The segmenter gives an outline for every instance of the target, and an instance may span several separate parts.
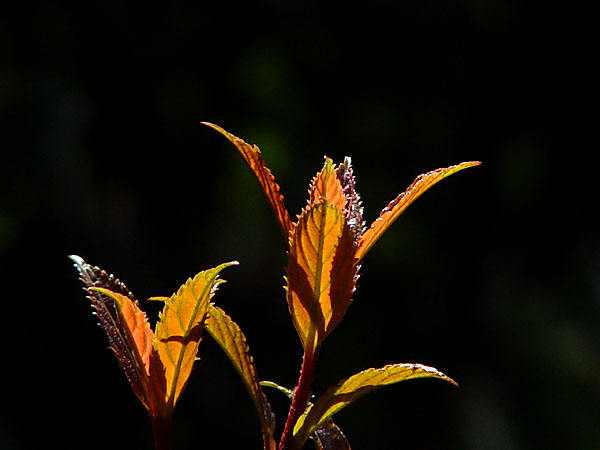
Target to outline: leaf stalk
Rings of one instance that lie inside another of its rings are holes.
[[[307,345],[304,356],[298,383],[294,391],[294,395],[292,401],[282,435],[278,449],[281,450],[297,450],[296,444],[293,434],[294,429],[297,422],[300,417],[306,410],[311,394],[311,389],[317,362],[319,350],[319,346],[314,347],[311,345]]]
[[[173,450],[172,439],[172,414],[162,415],[158,413],[151,415],[152,430],[155,446],[155,450]]]

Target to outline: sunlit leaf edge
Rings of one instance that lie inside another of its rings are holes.
[[[313,407],[309,407],[296,424],[294,431],[295,440],[299,445],[303,444],[316,428],[342,409],[367,394],[384,386],[411,379],[426,378],[436,378],[444,380],[458,387],[455,381],[435,368],[420,364],[402,363],[387,365],[381,368],[370,368],[342,380],[330,388],[315,400]]]

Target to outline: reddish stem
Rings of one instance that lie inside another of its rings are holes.
[[[172,450],[172,415],[164,416],[157,414],[151,416],[153,434],[155,446],[155,450]]]
[[[299,418],[305,412],[311,393],[311,388],[315,370],[318,353],[318,347],[313,353],[310,351],[305,351],[304,357],[299,378],[298,383],[294,391],[294,395],[279,445],[279,450],[289,450],[295,448],[293,433],[294,428]]]

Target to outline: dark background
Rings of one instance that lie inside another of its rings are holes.
[[[518,1],[402,2],[365,1],[355,6],[289,0],[235,3],[206,2],[147,5],[108,1],[96,6],[29,5],[0,14],[0,115],[1,121],[0,238],[3,344],[0,449],[152,448],[149,421],[119,369],[93,316],[67,255],[75,253],[122,278],[155,320],[158,306],[143,301],[151,295],[169,295],[194,273],[237,258],[241,264],[222,273],[228,281],[214,298],[246,332],[261,377],[293,388],[301,362],[301,348],[286,310],[282,278],[286,262],[284,242],[253,178],[226,139],[198,123],[210,120],[259,147],[277,178],[293,218],[303,208],[308,183],[327,155],[338,161],[350,154],[369,222],[420,173],[474,158],[484,163],[444,181],[410,207],[366,258],[354,302],[343,322],[324,344],[314,392],[363,369],[395,362],[420,362],[437,367],[461,383],[459,390],[436,380],[410,381],[375,393],[335,416],[354,448],[476,449],[599,448],[600,299],[596,169],[598,105],[592,66],[598,55],[591,38],[597,24],[591,11],[576,4],[538,5]],[[232,366],[209,339],[201,344],[200,360],[175,414],[175,448],[260,448],[259,426],[249,399]],[[287,402],[278,392],[269,392],[282,430]]]

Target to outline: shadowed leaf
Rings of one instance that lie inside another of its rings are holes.
[[[211,304],[205,324],[205,329],[220,346],[232,363],[247,388],[260,419],[265,450],[275,450],[275,444],[273,436],[275,425],[275,419],[268,401],[261,388],[252,357],[249,353],[249,348],[244,335],[237,324],[219,308]]]
[[[144,312],[140,309],[138,304],[122,294],[116,293],[104,288],[93,288],[94,291],[99,292],[113,299],[116,304],[123,331],[128,343],[145,390],[144,396],[149,399],[150,403],[147,407],[152,415],[161,412],[165,399],[166,380],[164,367],[153,346],[155,336]]]
[[[147,375],[150,370],[150,357],[152,350],[152,342],[154,338],[154,334],[150,327],[149,323],[144,312],[140,309],[138,304],[133,302],[130,298],[123,295],[104,288],[93,288],[94,291],[99,292],[113,299],[118,306],[118,310],[121,324],[130,346],[133,351],[139,366],[144,368]]]
[[[311,437],[315,443],[317,450],[352,450],[346,437],[338,426],[329,418],[326,422],[318,426]]]
[[[344,162],[337,167],[336,172],[336,176],[340,182],[345,197],[347,201],[345,208],[346,220],[353,234],[355,246],[357,245],[365,230],[365,223],[363,219],[363,209],[359,194],[356,192],[354,175],[350,157],[345,157]]]
[[[134,392],[147,409],[151,408],[151,401],[148,391],[148,375],[149,359],[148,338],[152,339],[152,332],[146,319],[137,302],[131,293],[122,282],[99,268],[88,264],[77,255],[69,256],[74,262],[99,322],[107,337],[110,347],[114,352],[119,365],[125,374]],[[115,305],[115,301],[127,304],[125,314],[119,313],[119,305]]]
[[[287,297],[289,310],[305,349],[319,344],[338,324],[349,306],[354,288],[355,271],[354,260],[354,246],[351,232],[345,222],[344,213],[324,200],[305,208],[292,232],[288,257],[287,280]]]
[[[315,401],[313,407],[308,409],[296,424],[294,435],[300,447],[315,430],[343,408],[365,395],[384,386],[411,379],[422,378],[439,378],[456,385],[454,381],[441,372],[434,368],[418,364],[391,364],[378,369],[371,368],[343,380],[330,388]]]
[[[206,122],[202,123],[216,130],[228,139],[236,148],[254,175],[267,198],[268,202],[274,213],[282,232],[284,238],[287,242],[291,228],[291,222],[289,214],[284,205],[283,198],[280,192],[280,188],[276,182],[274,177],[270,170],[265,166],[260,149],[256,145],[252,146],[241,139],[228,132],[219,126]]]
[[[217,288],[224,280],[218,278],[218,273],[226,267],[236,264],[238,262],[229,262],[215,268],[201,272],[181,286],[178,292],[165,301],[164,308],[156,325],[156,336],[155,345],[165,370],[166,388],[166,395],[165,402],[170,408],[174,407],[191,373],[201,338],[205,317],[209,308],[210,300]]]
[[[434,185],[445,178],[461,170],[481,164],[480,162],[472,161],[448,167],[435,170],[419,176],[415,180],[408,188],[405,192],[401,194],[384,208],[379,216],[365,232],[360,242],[359,248],[356,255],[357,261],[361,260],[381,236],[402,213],[412,203],[426,191]]]

